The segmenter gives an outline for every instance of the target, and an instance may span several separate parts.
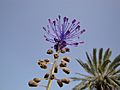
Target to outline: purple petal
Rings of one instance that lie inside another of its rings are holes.
[[[75,18],[72,22],[72,24],[76,22],[76,20]]]

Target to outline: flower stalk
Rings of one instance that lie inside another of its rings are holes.
[[[54,69],[55,71],[56,64],[58,60],[57,58],[55,59],[54,60],[52,67],[50,71],[50,75],[51,77],[54,73]],[[46,90],[50,90],[52,83],[52,81],[49,77],[48,83],[46,89]],[[59,52],[56,53],[59,55]]]

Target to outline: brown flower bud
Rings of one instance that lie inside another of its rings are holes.
[[[47,64],[51,61],[49,59],[44,59],[45,64]]]
[[[31,87],[37,87],[38,85],[35,81],[31,80],[28,82],[28,85]]]
[[[51,80],[55,79],[55,77],[53,73],[50,77]]]
[[[49,49],[47,52],[47,54],[53,54],[53,50]]]
[[[47,72],[44,77],[44,78],[48,79],[49,75]]]
[[[43,63],[44,64],[42,64],[39,66],[43,69],[47,69],[47,65]]]
[[[71,73],[70,72],[70,69],[66,67],[62,68],[62,70],[67,74]]]
[[[38,63],[37,61],[38,65],[40,65],[45,62],[41,60],[38,60]]]
[[[33,81],[36,81],[34,82],[38,83],[42,80],[39,78],[34,78]]]
[[[70,60],[70,58],[69,57],[65,57],[61,59],[64,61],[69,62]]]
[[[61,79],[62,82],[66,84],[69,84],[70,82],[70,80],[66,78]]]
[[[55,54],[54,55],[54,59],[58,59],[59,55],[57,53]]]
[[[61,80],[57,80],[57,84],[61,87],[63,86],[63,84]]]
[[[61,51],[61,53],[65,53],[66,51],[66,49],[64,47]]]
[[[62,62],[58,65],[61,67],[66,67],[67,65],[68,64],[64,61],[60,61]]]
[[[66,52],[70,52],[70,49],[69,48],[65,48]]]
[[[58,67],[56,66],[55,65],[54,73],[57,73],[58,71]]]

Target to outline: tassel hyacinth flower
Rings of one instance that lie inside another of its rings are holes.
[[[46,26],[48,27],[43,27],[44,31],[45,29],[46,34],[44,36],[47,42],[48,41],[52,43],[54,43],[54,48],[56,51],[60,50],[68,45],[77,46],[80,44],[85,43],[82,41],[76,41],[76,39],[79,39],[82,33],[85,32],[85,29],[81,30],[80,27],[80,21],[79,23],[76,19],[72,20],[72,22],[70,23],[68,18],[66,17],[63,18],[63,20],[61,20],[61,16],[59,14],[58,18],[57,18],[54,20],[48,19],[49,25]]]

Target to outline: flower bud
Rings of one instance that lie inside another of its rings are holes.
[[[47,52],[47,54],[53,54],[53,50],[49,49]]]
[[[55,54],[54,55],[54,59],[58,59],[59,55],[57,53]]]
[[[45,64],[47,64],[51,61],[49,59],[44,59]]]
[[[37,61],[38,65],[40,65],[45,62],[41,60],[38,60],[38,63]]]
[[[34,78],[33,81],[36,81],[34,82],[38,83],[42,80],[39,78]]]
[[[61,53],[65,53],[66,51],[66,49],[64,47],[61,51]]]
[[[70,49],[69,48],[65,48],[66,52],[70,52]]]
[[[62,82],[66,84],[69,84],[70,82],[70,80],[66,78],[61,79]]]
[[[38,85],[35,81],[31,80],[28,82],[28,85],[31,87],[37,87]]]
[[[62,62],[58,65],[61,67],[66,67],[67,65],[68,64],[64,61],[60,61]]]
[[[61,87],[63,86],[63,84],[61,80],[57,80],[57,84]]]
[[[70,60],[70,58],[69,57],[65,57],[61,59],[64,61],[69,62]]]
[[[48,79],[49,75],[47,72],[44,77],[44,78]]]
[[[50,77],[51,80],[55,79],[55,77],[53,73]]]
[[[43,69],[47,69],[47,65],[46,64],[42,64],[39,66]]]
[[[62,70],[67,74],[71,73],[70,72],[70,69],[66,67],[62,68]]]
[[[55,65],[54,73],[57,73],[58,71],[58,67],[56,66]]]

